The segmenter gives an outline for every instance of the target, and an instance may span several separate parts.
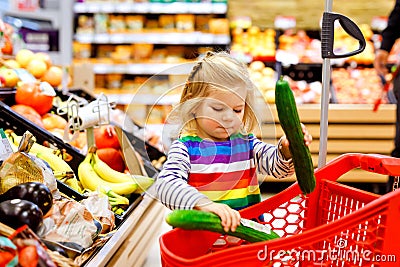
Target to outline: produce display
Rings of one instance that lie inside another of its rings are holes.
[[[331,75],[332,85],[336,93],[337,103],[342,104],[371,104],[381,97],[383,86],[381,80],[377,74],[375,69],[371,68],[334,68]],[[385,96],[381,103],[389,103],[387,97]]]
[[[21,49],[13,56],[5,57],[1,59],[0,77],[4,79],[3,87],[11,87],[20,86],[24,83],[35,83],[46,82],[53,87],[59,87],[61,84],[63,76],[63,71],[61,67],[53,65],[52,61],[49,55],[43,52],[36,52],[26,49]],[[18,85],[19,81],[23,83]]]
[[[310,38],[307,33],[303,30],[294,31],[292,28],[283,32],[278,38],[278,48],[276,54],[277,60],[281,61],[284,64],[312,63],[322,63],[321,52],[320,53],[321,44],[320,40],[314,38]]]
[[[26,226],[39,236],[41,240],[64,247],[76,252],[72,255],[65,252],[66,259],[72,261],[72,266],[82,264],[98,248],[112,236],[113,231],[123,220],[132,203],[153,184],[154,179],[146,176],[131,175],[124,161],[124,156],[121,151],[120,142],[113,125],[105,125],[95,129],[94,136],[95,142],[101,148],[93,147],[87,148],[86,133],[82,139],[80,148],[75,147],[82,155],[82,161],[76,169],[70,167],[71,152],[69,147],[53,147],[52,141],[41,140],[41,143],[37,142],[34,134],[27,132],[22,136],[15,133],[12,128],[4,130],[7,139],[13,152],[3,163],[0,168],[0,186],[1,190],[0,203],[0,227],[7,226],[14,230],[21,226]],[[44,97],[34,95],[44,104],[39,106],[30,105],[28,94],[39,94],[38,89],[34,87],[22,92],[24,97],[17,91],[22,89],[17,84],[15,96],[5,100],[11,104],[10,109],[36,125],[35,131],[48,132],[61,140],[60,144],[64,143],[63,139],[65,132],[69,133],[67,120],[61,115],[56,114],[54,105],[61,103],[57,96]],[[98,240],[99,233],[107,234],[106,239]],[[46,107],[45,103],[51,103],[50,108]],[[65,186],[70,189],[62,192]]]
[[[275,93],[276,93],[275,100],[278,115],[281,126],[290,144],[289,147],[291,153],[296,175],[297,181],[303,194],[309,194],[315,189],[316,183],[314,172],[314,167],[309,148],[304,143],[304,137],[296,105],[292,91],[287,81],[283,80],[283,76],[277,81]]]
[[[213,213],[209,212],[194,210],[174,210],[166,216],[166,222],[171,226],[188,230],[206,230],[237,237],[253,243],[263,241],[279,238],[280,236],[269,227],[265,225],[244,219],[242,219],[241,224],[237,227],[235,232],[229,231],[226,233],[221,224],[221,220],[219,216]]]
[[[246,30],[239,27],[232,30],[232,37],[231,52],[239,57],[249,57],[253,61],[259,60],[262,61],[274,61],[276,52],[276,33],[274,29],[267,29],[263,30],[256,26],[253,26]]]

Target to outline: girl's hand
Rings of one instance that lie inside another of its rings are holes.
[[[241,217],[238,211],[231,208],[228,205],[219,203],[211,202],[209,200],[207,204],[202,204],[198,203],[195,207],[195,209],[214,213],[220,217],[221,219],[221,224],[223,227],[225,232],[228,232],[230,229],[233,233],[235,231],[237,227],[240,223],[240,219]]]
[[[282,139],[281,143],[281,147],[279,148],[281,152],[287,160],[292,158],[292,156],[289,149],[289,140],[285,137],[287,136],[283,136]],[[312,137],[311,135],[308,131],[306,127],[302,122],[301,125],[304,136],[304,142],[306,146],[308,146],[310,145],[312,141]]]

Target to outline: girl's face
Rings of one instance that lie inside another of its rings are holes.
[[[234,92],[232,91],[213,91],[208,97],[204,99],[196,110],[195,115],[198,128],[198,136],[204,139],[210,139],[214,141],[223,141],[228,140],[231,135],[238,132],[242,124],[244,114],[246,94],[246,89],[239,89]]]

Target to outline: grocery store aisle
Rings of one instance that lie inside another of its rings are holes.
[[[158,240],[158,238],[153,242],[155,243],[153,244],[148,252],[148,254],[147,258],[142,267],[161,267],[160,250]],[[166,232],[172,229],[163,219],[163,222],[161,226],[160,232],[158,236],[159,237],[161,234]],[[263,201],[271,196],[275,194],[273,193],[263,193],[262,196]],[[163,216],[166,216],[170,211],[169,209],[165,208],[165,215]]]

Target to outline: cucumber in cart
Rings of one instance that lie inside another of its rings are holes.
[[[237,227],[235,232],[229,231],[225,232],[222,226],[220,217],[214,213],[196,210],[174,210],[166,216],[166,222],[173,227],[180,228],[187,230],[206,230],[223,234],[234,236],[253,243],[263,241],[279,238],[280,236],[272,230],[269,226],[245,219],[241,218],[241,224]]]

